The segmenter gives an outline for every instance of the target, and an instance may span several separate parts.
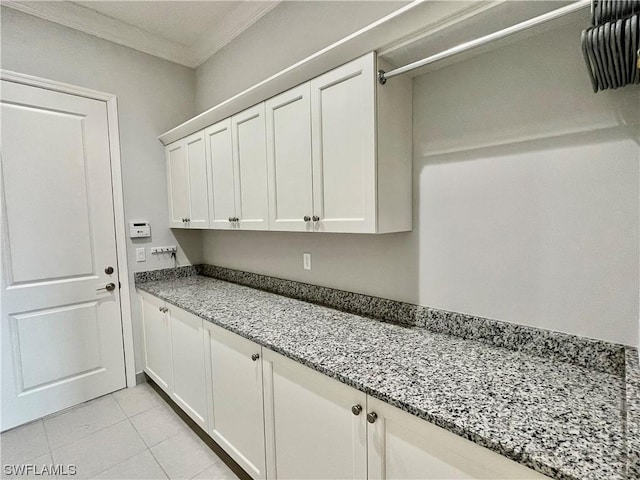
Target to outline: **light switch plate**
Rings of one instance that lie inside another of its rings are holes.
[[[303,268],[306,270],[311,270],[311,254],[309,253],[303,253]]]
[[[139,262],[145,262],[146,260],[146,253],[145,248],[136,248],[136,261]]]

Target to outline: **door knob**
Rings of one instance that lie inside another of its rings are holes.
[[[114,272],[114,268],[111,266],[107,266],[105,269],[105,273],[110,275],[111,274]]]
[[[251,358],[253,361],[257,361],[259,359],[260,355],[257,353],[256,353],[252,355]]]
[[[362,411],[362,406],[358,404],[352,406],[351,410],[353,414],[354,415],[358,416]]]
[[[377,420],[377,415],[375,412],[371,412],[367,414],[367,421],[372,424]]]
[[[104,286],[106,287],[99,288],[95,291],[105,290],[109,292],[110,292],[114,291],[116,286],[115,285],[114,283],[109,283]]]

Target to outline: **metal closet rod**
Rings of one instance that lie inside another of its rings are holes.
[[[568,5],[516,24],[498,31],[461,44],[420,60],[416,61],[404,66],[386,72],[383,70],[378,70],[378,80],[381,85],[384,85],[388,79],[436,62],[454,55],[465,52],[492,42],[526,30],[542,24],[552,20],[557,19],[587,7],[591,6],[591,0],[581,0]]]

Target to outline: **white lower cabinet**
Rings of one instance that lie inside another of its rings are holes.
[[[265,479],[265,448],[262,377],[261,347],[253,342],[212,324],[205,323],[208,339],[208,356],[210,365],[212,392],[212,401],[210,405],[210,420],[209,434],[236,462],[255,479]]]
[[[171,343],[173,378],[170,393],[173,400],[202,428],[206,431],[208,424],[207,392],[206,383],[205,358],[204,352],[205,346],[205,339],[202,319],[181,309],[168,305]]]
[[[548,478],[518,463],[357,390],[207,321],[141,292],[145,355],[144,371],[254,479],[453,479],[541,479]]]
[[[142,324],[144,347],[144,369],[151,379],[162,388],[165,392],[169,393],[172,382],[172,361],[169,324],[169,318],[165,309],[165,302],[151,295],[144,293],[140,293],[140,297],[142,316]]]
[[[202,319],[144,292],[140,292],[144,346],[144,371],[157,384],[201,427],[206,430],[208,423],[207,379],[205,365],[205,338]]]
[[[263,349],[265,416],[267,447],[267,478],[282,479],[329,479],[366,478],[366,395],[346,385],[269,350]]]
[[[425,480],[438,479],[543,479],[547,477],[492,451],[372,397],[368,397],[368,414],[373,422],[368,424],[368,479],[421,479]]]

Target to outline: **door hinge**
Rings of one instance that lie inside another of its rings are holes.
[[[121,283],[119,280],[118,284],[118,288],[121,289]]]

